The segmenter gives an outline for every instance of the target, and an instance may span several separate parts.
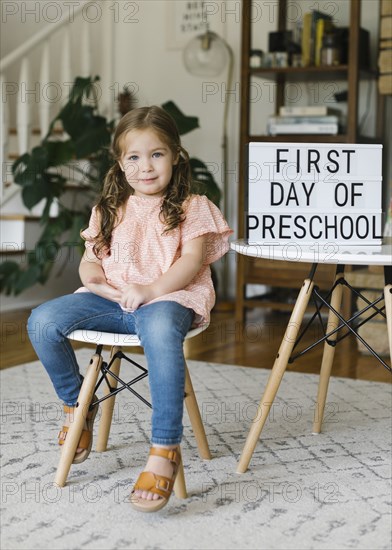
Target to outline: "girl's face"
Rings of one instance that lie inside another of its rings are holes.
[[[142,197],[160,197],[164,195],[172,176],[173,166],[177,164],[179,158],[174,156],[171,150],[155,131],[150,129],[144,129],[140,130],[131,130],[125,136],[123,143],[123,153],[119,162],[121,168],[124,172],[127,181],[134,190],[134,195]]]

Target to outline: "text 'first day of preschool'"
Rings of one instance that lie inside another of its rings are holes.
[[[253,243],[276,242],[282,243],[299,242],[304,244],[333,242],[356,245],[380,245],[382,237],[382,213],[381,209],[382,183],[382,146],[370,144],[338,144],[250,143],[248,153],[248,181],[246,202],[246,238]]]

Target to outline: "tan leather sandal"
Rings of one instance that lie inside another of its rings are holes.
[[[149,455],[159,456],[168,460],[173,464],[173,473],[171,478],[145,471],[140,474],[130,496],[130,500],[133,507],[138,510],[144,512],[154,512],[160,510],[167,504],[172,493],[177,474],[181,463],[181,456],[179,447],[174,449],[158,447],[151,447]],[[158,495],[162,498],[155,500],[148,500],[135,495],[135,490],[146,491]]]
[[[72,463],[75,464],[79,464],[85,461],[88,457],[91,451],[93,436],[93,427],[95,418],[98,411],[99,405],[97,404],[88,412],[86,420],[87,428],[83,430],[77,448],[82,448],[83,450],[76,454]],[[69,427],[64,425],[58,434],[58,442],[60,446],[63,445],[66,439]],[[74,414],[75,407],[64,405],[63,409],[66,414]],[[93,400],[94,401],[98,400],[97,396],[94,395]]]

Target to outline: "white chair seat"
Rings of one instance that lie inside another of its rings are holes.
[[[92,330],[78,329],[69,334],[67,337],[72,340],[98,345],[128,347],[141,346],[138,335],[105,332]],[[206,330],[209,325],[207,324],[190,330],[184,339],[189,339],[197,335]]]

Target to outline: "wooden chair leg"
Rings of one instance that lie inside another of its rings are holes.
[[[335,346],[329,344],[325,341],[324,346],[319,382],[316,406],[315,410],[313,426],[313,434],[320,434],[322,424],[326,400],[335,351]],[[332,293],[330,305],[340,314],[342,304],[343,288],[343,284],[337,284]],[[329,311],[327,326],[327,333],[337,328],[340,321],[338,317],[331,311]],[[328,340],[332,342],[336,341],[339,332],[335,332]],[[339,274],[336,279],[343,277],[343,274]]]
[[[112,420],[116,395],[104,400],[101,404],[101,416],[98,431],[96,450],[99,452],[103,452],[107,450],[107,446]],[[116,358],[111,366],[110,370],[117,376],[119,376],[121,362],[121,358]],[[108,380],[112,388],[117,388],[118,381],[109,375],[108,375]],[[113,346],[111,349],[110,361],[117,352],[121,351],[121,347]],[[110,388],[105,384],[104,396],[110,393]]]
[[[304,282],[296,302],[282,341],[263,396],[259,404],[256,416],[251,426],[237,469],[237,473],[244,473],[247,469],[257,443],[284,374],[293,348],[313,289],[314,282],[307,278]]]
[[[390,356],[391,366],[392,368],[392,284],[385,285],[384,291],[385,307],[387,323],[387,328],[389,343]]]
[[[187,366],[185,364],[185,396],[184,400],[196,440],[200,457],[204,459],[208,460],[212,459],[204,427],[199,408]]]
[[[174,491],[177,498],[181,499],[185,499],[188,497],[186,488],[184,472],[183,463],[181,458],[180,466],[179,464],[179,469],[174,485]]]
[[[102,356],[94,353],[89,365],[82,385],[78,399],[78,405],[75,409],[74,417],[73,421],[70,425],[64,444],[62,447],[61,454],[54,482],[61,487],[65,485],[71,465],[73,461],[79,440],[83,429],[84,423],[88,413],[89,406],[92,400],[96,383],[102,362]]]

